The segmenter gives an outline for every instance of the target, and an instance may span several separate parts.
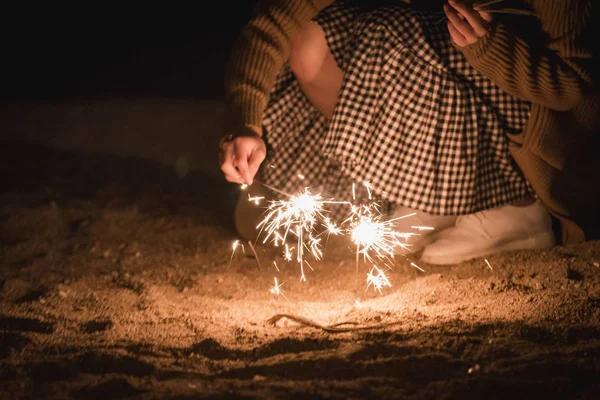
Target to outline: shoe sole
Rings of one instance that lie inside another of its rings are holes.
[[[498,245],[492,249],[453,256],[434,257],[422,256],[421,261],[434,265],[452,265],[478,258],[502,252],[525,250],[529,250],[544,249],[552,247],[557,243],[553,232],[543,232],[536,235]]]

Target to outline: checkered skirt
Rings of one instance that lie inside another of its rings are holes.
[[[314,20],[324,29],[330,50],[345,76],[337,106],[331,120],[327,120],[305,97],[288,65],[283,66],[272,89],[263,124],[269,154],[259,174],[265,182],[286,192],[296,192],[307,187],[328,197],[344,200],[351,199],[353,183],[360,199],[368,195],[361,183],[368,182],[372,193],[388,211],[399,205],[438,215],[462,215],[507,204],[531,196],[531,188],[511,159],[505,133],[520,133],[529,116],[530,105],[507,94],[468,64],[463,56],[453,45],[445,24],[436,23],[441,15],[396,6],[364,11],[338,2],[323,10]]]

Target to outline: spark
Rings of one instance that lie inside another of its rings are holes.
[[[484,259],[485,262],[489,268],[489,269],[493,271],[493,269],[491,265],[487,259]]]
[[[289,234],[297,238],[296,259],[302,271],[302,281],[306,280],[303,270],[303,263],[305,250],[310,253],[318,260],[322,259],[321,240],[316,233],[319,226],[334,227],[324,214],[326,211],[324,207],[328,204],[342,204],[347,202],[339,202],[324,198],[319,194],[313,194],[307,188],[286,200],[278,200],[272,201],[266,212],[266,217],[256,226],[260,231],[259,235],[264,232],[265,236],[262,243],[266,243],[274,238],[276,243],[285,242]],[[291,260],[292,256],[291,251],[286,242],[285,254],[285,260]]]
[[[278,281],[276,277],[274,277],[274,286],[271,287],[269,291],[273,294],[279,297],[279,295],[283,296],[287,301],[291,303],[291,301],[285,295],[281,289],[281,287],[284,283],[278,284]]]
[[[415,267],[416,269],[420,270],[420,271],[425,273],[426,271],[413,262],[411,262],[411,266]]]
[[[307,260],[304,260],[304,261],[311,270],[314,271],[314,269]]]
[[[372,195],[370,187],[370,182],[366,181],[365,183],[364,181],[364,186],[366,187],[368,194],[368,199],[371,200],[372,200]]]
[[[412,229],[415,229],[421,231],[432,231],[436,229],[434,227],[420,226],[411,226]]]
[[[275,268],[279,273],[280,271],[280,270],[277,265],[275,261],[273,261],[273,263],[275,267]]]
[[[288,244],[286,242],[285,246],[285,250],[284,257],[286,261],[291,261],[292,259],[292,253],[291,251],[295,248],[290,248]]]
[[[357,300],[356,298],[355,302],[355,306],[357,309],[361,309],[364,308],[364,307],[358,298]]]
[[[375,266],[371,270],[367,275],[367,290],[372,284],[375,291],[379,291],[382,295],[381,288],[385,286],[392,287],[387,277],[383,271]],[[376,275],[372,272],[376,271],[377,273]]]
[[[304,180],[305,178],[306,177],[302,174],[298,174],[297,176],[300,180]]]
[[[235,254],[237,248],[240,244],[240,242],[239,240],[235,240],[232,245],[232,251],[231,256],[227,267],[228,269],[231,265],[231,263]]]
[[[280,242],[283,243],[283,238],[278,232],[274,232],[274,237],[273,242],[275,247],[279,247],[279,244]]]
[[[329,234],[338,235],[342,234],[343,232],[341,228],[340,228],[335,224],[328,218],[324,218],[324,225],[326,229]]]
[[[265,197],[257,196],[252,197],[249,193],[248,195],[248,201],[253,202],[257,205],[259,205],[260,201],[264,199],[265,199]]]
[[[357,255],[362,254],[365,261],[372,261],[373,257],[375,256],[381,259],[392,259],[395,255],[395,251],[396,247],[407,248],[407,245],[399,240],[399,238],[405,238],[408,234],[398,232],[394,230],[394,223],[396,219],[389,220],[385,220],[376,203],[360,206],[352,206],[352,211],[351,216],[347,220],[350,224],[349,232],[352,240],[357,246]]]
[[[323,253],[320,246],[321,240],[320,238],[312,236],[310,236],[308,240],[309,242],[309,247],[311,251],[311,253],[316,260],[321,260],[323,256]]]

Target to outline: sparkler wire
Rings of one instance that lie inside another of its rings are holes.
[[[291,194],[278,189],[270,185],[255,179],[253,181],[259,184],[268,189],[280,194],[284,195],[288,197],[293,197],[293,195]]]

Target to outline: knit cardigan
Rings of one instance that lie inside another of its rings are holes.
[[[597,22],[592,11],[593,0],[522,0],[534,14],[526,25],[511,23],[511,18],[494,18],[486,35],[474,44],[460,48],[468,62],[508,93],[518,98],[532,103],[531,116],[523,132],[517,135],[508,135],[509,147],[514,160],[533,187],[538,197],[559,223],[560,230],[559,241],[564,244],[575,243],[596,237],[599,230],[600,210],[600,99],[596,88],[598,65],[595,55],[595,43],[592,32]],[[261,123],[270,91],[290,52],[292,38],[324,8],[334,0],[259,0],[252,18],[243,29],[231,52],[225,79],[226,107],[225,134],[242,135],[251,133],[262,135]]]

